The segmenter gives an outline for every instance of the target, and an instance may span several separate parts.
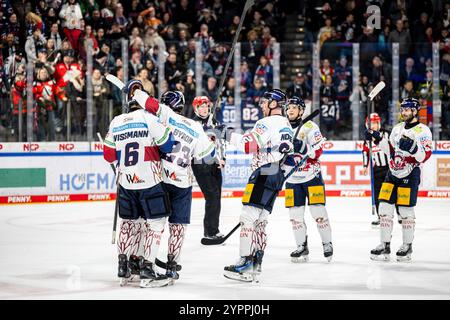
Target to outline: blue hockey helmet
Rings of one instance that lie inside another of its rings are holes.
[[[179,91],[166,91],[161,97],[160,101],[164,104],[170,107],[173,111],[177,113],[181,113],[184,107],[185,103],[185,99],[183,93]]]
[[[132,79],[127,82],[124,88],[124,91],[127,96],[128,101],[131,101],[135,90],[138,89],[143,90],[143,85],[141,81],[140,80]]]
[[[420,110],[420,101],[415,98],[405,98],[401,103],[400,108],[405,108],[416,109],[417,111]]]
[[[286,102],[286,95],[282,90],[278,89],[272,89],[267,91],[266,91],[261,98],[260,103],[261,104],[264,100],[268,101],[269,105],[269,109],[272,110],[276,108],[284,108],[284,106]],[[270,105],[272,101],[276,101],[277,103],[276,107],[270,108]]]
[[[303,110],[305,110],[306,106],[304,101],[300,97],[294,96],[287,100],[287,102],[285,106],[287,109],[287,106],[291,105],[295,105],[299,108]]]

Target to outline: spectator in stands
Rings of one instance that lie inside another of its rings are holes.
[[[146,32],[144,39],[144,46],[146,50],[149,50],[154,47],[157,46],[159,51],[160,49],[162,52],[166,52],[166,47],[165,42],[161,36],[160,36],[155,27],[151,26],[149,26]]]
[[[156,13],[155,8],[154,6],[150,6],[149,8],[141,12],[140,15],[141,16],[143,17],[146,24],[148,26],[156,29],[162,22],[161,20],[156,17]]]
[[[236,15],[233,18],[231,23],[226,30],[227,30],[225,35],[224,37],[224,41],[230,42],[234,39],[238,26],[240,22],[240,16]],[[246,30],[246,28],[243,24],[241,31],[240,36],[239,34],[238,42],[242,42],[243,34],[245,34]]]
[[[53,23],[51,26],[50,31],[48,34],[47,39],[53,39],[53,40],[55,44],[55,49],[58,50],[61,48],[62,42],[61,35],[59,29],[59,24],[57,23]]]
[[[400,85],[402,85],[408,80],[409,80],[413,81],[414,87],[420,80],[421,82],[421,78],[416,69],[414,65],[415,63],[413,58],[410,57],[406,59],[404,68],[401,68],[400,75]]]
[[[373,28],[369,27],[363,27],[363,34],[357,38],[357,42],[360,43],[360,66],[361,70],[366,70],[370,67],[372,59],[376,50],[377,46],[376,41],[377,43],[377,39],[373,32]]]
[[[140,51],[136,51],[131,54],[131,59],[129,62],[129,74],[130,78],[135,77],[138,73],[139,70],[143,67],[141,57],[142,59],[142,55]]]
[[[241,75],[241,85],[247,88],[249,88],[251,87],[253,78],[248,66],[248,62],[244,61],[242,62],[241,63],[240,71]]]
[[[143,85],[144,90],[151,96],[154,96],[155,94],[155,89],[153,83],[150,81],[149,76],[149,72],[146,68],[142,68],[141,70],[140,68],[138,75],[134,78],[141,81]]]
[[[253,19],[250,24],[250,29],[255,31],[257,33],[258,37],[262,35],[262,31],[265,26],[266,25],[264,20],[261,18],[263,18],[260,12],[261,11],[255,10],[253,14]]]
[[[334,69],[331,65],[329,60],[328,59],[324,59],[320,68],[320,73],[321,79],[324,83],[326,79],[326,76],[330,75],[332,78],[334,75]]]
[[[398,100],[402,101],[403,99],[410,98],[417,98],[417,95],[414,90],[414,85],[412,80],[406,80],[404,83],[403,87],[401,88],[400,95],[400,99]]]
[[[312,91],[310,87],[307,84],[305,80],[305,75],[301,73],[297,73],[294,81],[288,88],[286,92],[289,97],[296,96],[301,98],[304,100],[309,99]]]
[[[41,48],[45,48],[46,40],[44,36],[42,35],[41,30],[36,26],[35,25],[32,35],[28,36],[27,40],[25,44],[25,49],[27,56],[27,60],[30,62],[35,62],[37,59],[37,51]]]
[[[90,25],[86,25],[83,33],[80,34],[78,47],[79,49],[79,56],[83,61],[87,61],[86,60],[88,49],[88,40],[91,40],[92,46],[92,54],[96,55],[99,51],[99,47],[96,39],[92,31],[92,27]]]
[[[388,87],[392,80],[392,67],[391,65],[387,63],[382,61],[382,60],[379,56],[375,56],[372,60],[372,65],[370,77],[370,81],[375,84],[376,84],[381,81],[385,81]]]
[[[140,35],[139,29],[136,27],[134,27],[131,32],[131,34],[129,38],[129,48],[131,52],[139,51],[142,53],[144,53],[144,43]]]
[[[254,73],[258,64],[259,58],[262,54],[262,46],[257,33],[255,30],[250,30],[247,36],[247,42],[242,43],[242,56],[246,57],[246,61],[247,61],[250,72]]]
[[[152,59],[146,59],[145,62],[145,67],[148,71],[149,75],[148,76],[149,80],[154,84],[156,84],[158,81],[157,75],[158,71],[154,64]]]
[[[332,21],[331,18],[327,18],[325,21],[325,25],[320,29],[317,37],[319,42],[319,46],[321,47],[326,40],[330,38],[331,38],[331,33],[334,28],[332,25]]]
[[[186,76],[180,84],[177,84],[177,88],[184,93],[186,105],[185,109],[183,111],[183,115],[184,115],[189,118],[194,118],[195,114],[192,107],[192,102],[196,95],[196,85],[194,77],[194,73],[192,70],[188,70],[186,74]]]
[[[344,42],[351,42],[355,39],[356,25],[354,21],[354,16],[352,13],[348,13],[346,17],[344,22],[340,25],[338,25],[337,30],[340,36],[340,40]]]
[[[253,84],[254,85],[247,89],[247,101],[251,101],[250,102],[255,105],[258,105],[260,99],[263,95],[266,90],[267,92],[267,88],[265,85],[264,80],[265,79],[256,77],[254,80]]]
[[[268,59],[264,55],[260,57],[260,63],[256,69],[255,73],[255,77],[261,78],[265,80],[264,81],[265,86],[271,88],[273,84],[273,68],[269,63]]]
[[[209,61],[214,70],[214,74],[216,78],[220,78],[222,74],[227,60],[228,54],[226,50],[226,47],[222,44],[217,44],[212,51]]]
[[[409,52],[409,47],[411,43],[411,38],[410,34],[408,30],[404,29],[404,22],[400,19],[399,18],[396,22],[396,27],[389,35],[388,41],[391,43],[399,43],[399,45],[400,65],[402,65],[406,59]]]
[[[62,23],[65,36],[69,41],[72,47],[76,51],[78,51],[78,39],[82,31],[81,25],[81,21],[83,17],[80,6],[76,0],[68,0],[62,7],[59,13],[59,17],[62,19]]]
[[[201,10],[201,13],[197,22],[197,25],[201,26],[200,27],[200,29],[202,25],[206,25],[208,28],[208,34],[213,37],[214,37],[218,36],[219,32],[217,21],[217,18],[213,12],[208,8],[205,8]]]
[[[165,79],[167,80],[168,84],[169,90],[176,90],[176,84],[181,81],[181,77],[183,74],[183,69],[179,63],[177,61],[177,55],[174,53],[170,53],[165,64]]]
[[[207,96],[210,100],[211,101],[216,101],[217,97],[217,81],[215,77],[209,77],[207,81],[207,85],[205,89],[203,90],[202,95],[203,95]]]
[[[346,56],[342,55],[339,60],[339,64],[336,67],[334,71],[334,76],[336,79],[337,83],[340,83],[340,81],[344,80],[348,83],[346,84],[351,84],[352,82],[352,70],[350,66],[348,66],[348,61]]]
[[[208,60],[211,53],[211,49],[213,48],[215,43],[213,37],[209,35],[209,29],[208,25],[204,24],[203,23],[200,27],[200,31],[194,34],[195,41],[200,41],[201,47],[202,55],[204,55],[205,60]]]
[[[92,73],[93,105],[94,103],[93,113],[94,111],[93,117],[94,129],[97,132],[101,132],[102,136],[106,135],[108,128],[109,119],[108,114],[107,99],[110,91],[109,86],[106,80],[99,69],[94,69]]]

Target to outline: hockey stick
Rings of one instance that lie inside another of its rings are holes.
[[[116,236],[117,223],[119,207],[118,205],[119,193],[119,188],[118,177],[116,177],[116,188],[117,186],[116,193],[116,197],[114,215],[113,225],[112,238],[112,244],[115,244]],[[103,139],[100,133],[98,132],[97,131],[97,135],[99,139],[99,140],[102,144],[104,143]],[[112,163],[110,163],[111,168],[113,171],[116,176],[116,169]]]
[[[107,80],[113,84],[122,91],[125,86],[125,85],[120,79],[115,76],[111,74],[107,74],[109,75],[106,75],[106,80]]]
[[[379,218],[375,202],[374,181],[374,175],[372,155],[372,139],[369,139],[368,144],[369,142],[369,154],[368,152],[370,171],[371,194],[372,210],[372,215],[373,215],[377,214]],[[367,109],[368,125],[368,129],[371,130],[371,123],[370,114],[373,108],[373,100],[381,91],[385,86],[385,82],[381,81],[372,89],[368,96],[370,100],[368,103]]]
[[[233,40],[230,51],[225,67],[223,70],[220,80],[217,93],[217,97],[209,116],[207,123],[208,128],[212,125],[212,121],[216,110],[221,99],[221,95],[227,74],[234,52],[236,44],[240,34],[245,17],[247,13],[250,8],[254,4],[254,0],[246,0],[243,11],[241,15],[240,21]]]
[[[240,221],[226,236],[218,239],[201,238],[201,244],[206,245],[217,245],[221,244],[227,240],[239,227],[241,225]],[[297,128],[293,138],[293,140],[297,138],[299,132],[302,125],[303,124],[311,120],[318,115],[320,111],[317,109],[312,113],[304,118]],[[308,157],[306,156],[297,164],[290,171],[283,179],[283,183],[306,161]],[[285,156],[280,162],[280,167],[285,162],[287,157]]]

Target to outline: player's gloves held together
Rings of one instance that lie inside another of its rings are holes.
[[[399,149],[411,153],[409,154],[414,154],[417,152],[418,148],[416,141],[404,135],[403,134],[401,138],[399,141]]]
[[[281,142],[279,147],[278,150],[281,153],[289,153],[292,149],[293,148],[292,143],[291,143],[288,141],[284,141],[282,142]]]
[[[307,147],[306,143],[302,140],[298,139],[294,139],[293,146],[294,144],[294,152],[299,154],[304,155],[307,153]]]
[[[374,143],[377,144],[382,140],[381,135],[382,134],[378,131],[377,131],[366,129],[365,134],[365,139],[366,141],[370,141],[373,137],[374,141]]]

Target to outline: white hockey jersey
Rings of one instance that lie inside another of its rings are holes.
[[[321,168],[319,158],[323,152],[323,145],[324,139],[318,126],[313,121],[309,121],[301,126],[298,136],[298,138],[304,141],[307,146],[307,151],[306,155],[308,158],[303,165],[296,169],[296,171],[288,178],[287,182],[297,184],[309,181],[320,174]],[[293,154],[297,164],[302,159],[302,155],[298,154]],[[286,166],[288,173],[293,168],[289,166]]]
[[[246,153],[251,153],[253,150],[253,157],[251,166],[253,171],[266,164],[279,161],[283,158],[284,154],[279,152],[280,143],[287,142],[291,144],[293,135],[293,131],[287,118],[280,115],[274,115],[258,120],[251,131],[243,136],[244,148],[246,149]],[[253,143],[256,148],[249,147]]]
[[[173,150],[170,154],[166,154],[162,157],[163,169],[163,181],[181,188],[186,188],[191,186],[193,182],[193,174],[191,164],[193,158],[201,159],[211,154],[214,149],[214,144],[205,133],[201,124],[193,120],[187,118],[176,113],[166,105],[160,103],[156,115],[164,125],[167,125],[172,131],[173,137],[176,142],[174,146]]]
[[[432,151],[431,152],[432,140],[432,135],[430,130],[426,125],[419,123],[411,128],[405,128],[405,122],[401,122],[394,127],[389,138],[389,143],[383,139],[380,143],[380,147],[389,155],[390,153],[389,168],[393,176],[399,178],[403,178],[409,175],[414,168],[418,167],[430,158]],[[409,152],[399,149],[399,142],[403,134],[416,142],[418,149],[415,154],[410,154]]]
[[[157,117],[141,109],[126,114],[122,114],[114,118],[110,124],[109,131],[104,140],[104,157],[109,162],[113,162],[118,161],[119,183],[126,189],[143,189],[151,187],[162,182],[162,165],[159,153],[158,145],[163,145],[169,139],[170,133],[170,129],[159,122]]]

